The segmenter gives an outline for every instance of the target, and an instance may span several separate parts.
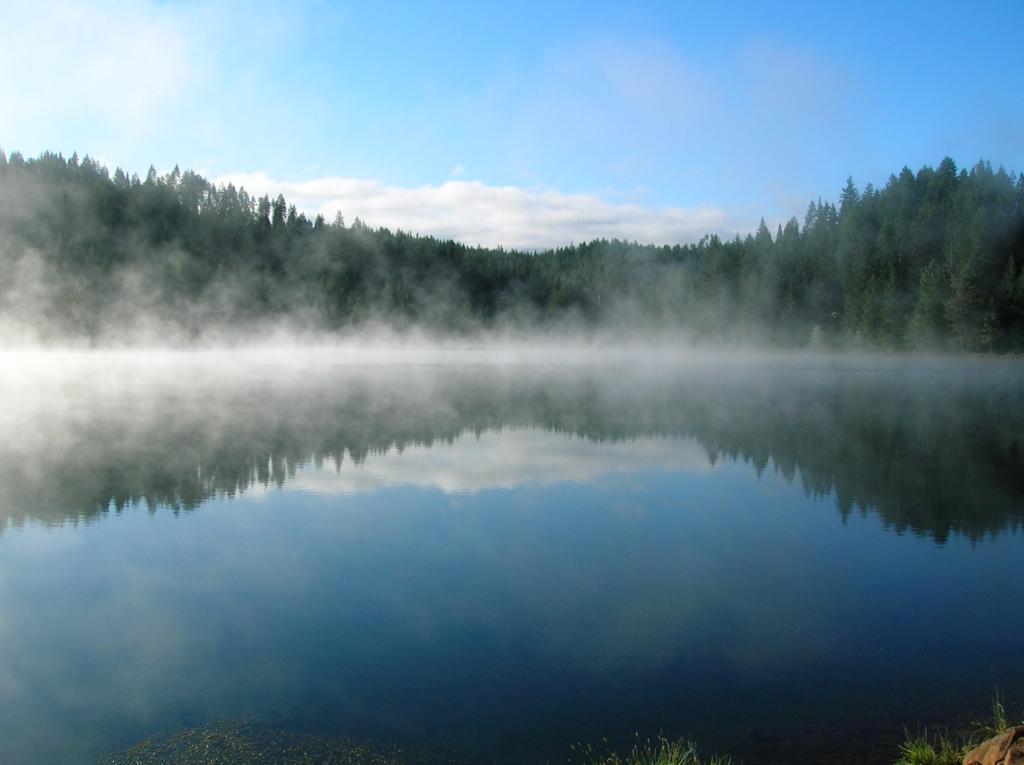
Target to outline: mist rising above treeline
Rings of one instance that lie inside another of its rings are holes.
[[[914,173],[905,168],[881,189],[847,183],[837,203],[812,201],[802,224],[795,218],[771,231],[763,222],[756,232],[727,241],[711,234],[695,244],[660,246],[604,240],[538,252],[470,247],[448,240],[371,228],[357,221],[309,219],[283,198],[255,197],[233,186],[218,186],[190,171],[137,178],[90,161],[48,153],[30,160],[0,152],[0,341],[5,343],[68,342],[98,343],[175,342],[258,335],[281,327],[294,332],[356,332],[370,326],[461,335],[480,331],[589,330],[678,332],[685,340],[734,344],[771,343],[786,347],[1017,352],[1024,348],[1024,180],[983,162],[961,171],[950,158]]]

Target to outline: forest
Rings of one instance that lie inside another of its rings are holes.
[[[946,157],[935,168],[903,169],[879,189],[869,183],[860,191],[850,177],[836,202],[811,201],[802,223],[794,217],[773,232],[763,221],[755,232],[727,240],[711,233],[695,243],[661,246],[605,239],[540,251],[482,248],[343,219],[309,218],[282,198],[257,197],[231,185],[217,185],[191,171],[158,174],[152,167],[144,178],[107,168],[93,159],[47,153],[33,159],[0,150],[0,337],[6,342],[74,341],[97,344],[136,339],[196,340],[217,330],[259,333],[273,326],[316,331],[354,330],[373,324],[459,335],[486,329],[518,331],[543,327],[670,332],[688,340],[727,345],[1000,353],[1024,352],[1024,178],[982,161],[966,171]]]

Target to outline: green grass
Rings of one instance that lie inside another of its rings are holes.
[[[925,730],[912,737],[908,732],[907,740],[900,746],[901,756],[894,765],[960,765],[966,753],[983,741],[1006,731],[1013,725],[1008,718],[1002,695],[997,691],[993,700],[991,717],[988,721],[975,724],[973,733],[963,736],[958,736],[947,731],[930,734]]]
[[[625,755],[614,752],[599,754],[589,746],[577,750],[582,754],[585,765],[731,765],[731,760],[727,757],[712,757],[706,760],[701,759],[695,745],[687,739],[671,740],[661,736],[656,739],[639,742]]]
[[[964,754],[970,748],[968,744],[961,742],[957,742],[949,733],[941,733],[937,735],[929,735],[926,730],[914,737],[909,736],[900,748],[901,756],[895,765],[961,765]]]
[[[279,729],[274,726],[247,720],[217,722],[197,728],[174,731],[150,739],[104,760],[107,765],[267,765],[314,762],[343,765],[452,765],[460,760],[450,752],[441,750],[413,749],[386,742],[369,742],[334,736],[318,736]],[[895,765],[960,765],[965,754],[979,743],[1007,730],[1015,723],[1009,717],[1002,697],[997,693],[993,701],[990,720],[977,724],[964,733],[925,729],[913,735],[908,732]],[[623,754],[609,749],[601,753],[590,745],[574,747],[570,761],[588,765],[732,765],[732,760],[725,756],[702,757],[694,743],[687,739],[670,739],[660,737],[636,742],[629,752]]]
[[[1004,702],[1001,694],[997,690],[993,699],[992,712],[992,716],[990,721],[986,723],[982,723],[978,725],[978,733],[982,740],[995,736],[1007,730],[1012,727],[1008,720]]]

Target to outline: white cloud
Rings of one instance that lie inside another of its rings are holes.
[[[331,219],[338,210],[351,222],[357,216],[367,224],[455,239],[470,244],[535,249],[601,238],[618,238],[646,243],[668,244],[694,241],[707,233],[730,234],[751,229],[749,222],[738,223],[725,210],[712,206],[654,208],[635,204],[617,204],[591,194],[570,194],[549,190],[535,190],[514,186],[492,186],[476,181],[449,180],[441,184],[406,188],[386,185],[378,181],[343,177],[327,177],[303,181],[276,181],[262,172],[225,175],[215,180],[245,187],[250,193],[275,195],[280,193],[302,210]]]
[[[456,164],[449,173],[452,178],[456,178],[462,176],[465,172],[465,167],[461,164]]]

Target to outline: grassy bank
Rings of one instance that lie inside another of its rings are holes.
[[[256,721],[241,720],[219,722],[153,737],[104,760],[107,765],[259,765],[263,763],[343,763],[347,765],[463,765],[464,761],[451,750],[402,746],[393,742],[367,741],[338,736],[327,736],[288,731]],[[923,729],[907,733],[894,765],[961,765],[965,754],[980,743],[1021,723],[1021,710],[1010,716],[1002,699],[997,694],[988,720],[967,724],[957,729]],[[639,740],[627,751],[583,745],[573,746],[568,762],[578,765],[740,765],[742,761],[726,755],[703,755],[692,740],[683,738],[674,740],[660,736],[654,739]]]
[[[907,733],[907,738],[901,747],[901,757],[894,765],[960,765],[968,752],[985,740],[1004,732],[1014,725],[1019,724],[1018,720],[1009,718],[1004,701],[997,692],[993,702],[990,720],[976,722],[963,731],[940,730],[936,731],[922,730],[915,734]]]
[[[961,765],[966,754],[981,743],[1023,722],[1024,711],[1018,709],[1016,715],[1009,715],[1002,697],[998,693],[993,700],[991,713],[988,719],[969,723],[957,728],[921,729],[916,732],[907,731],[905,739],[899,749],[899,756],[893,765]],[[611,752],[599,753],[589,746],[576,748],[575,753],[579,757],[569,758],[571,762],[580,762],[584,765],[732,765],[740,763],[729,756],[717,755],[703,758],[694,743],[686,739],[671,740],[660,737],[636,745],[627,753]]]

